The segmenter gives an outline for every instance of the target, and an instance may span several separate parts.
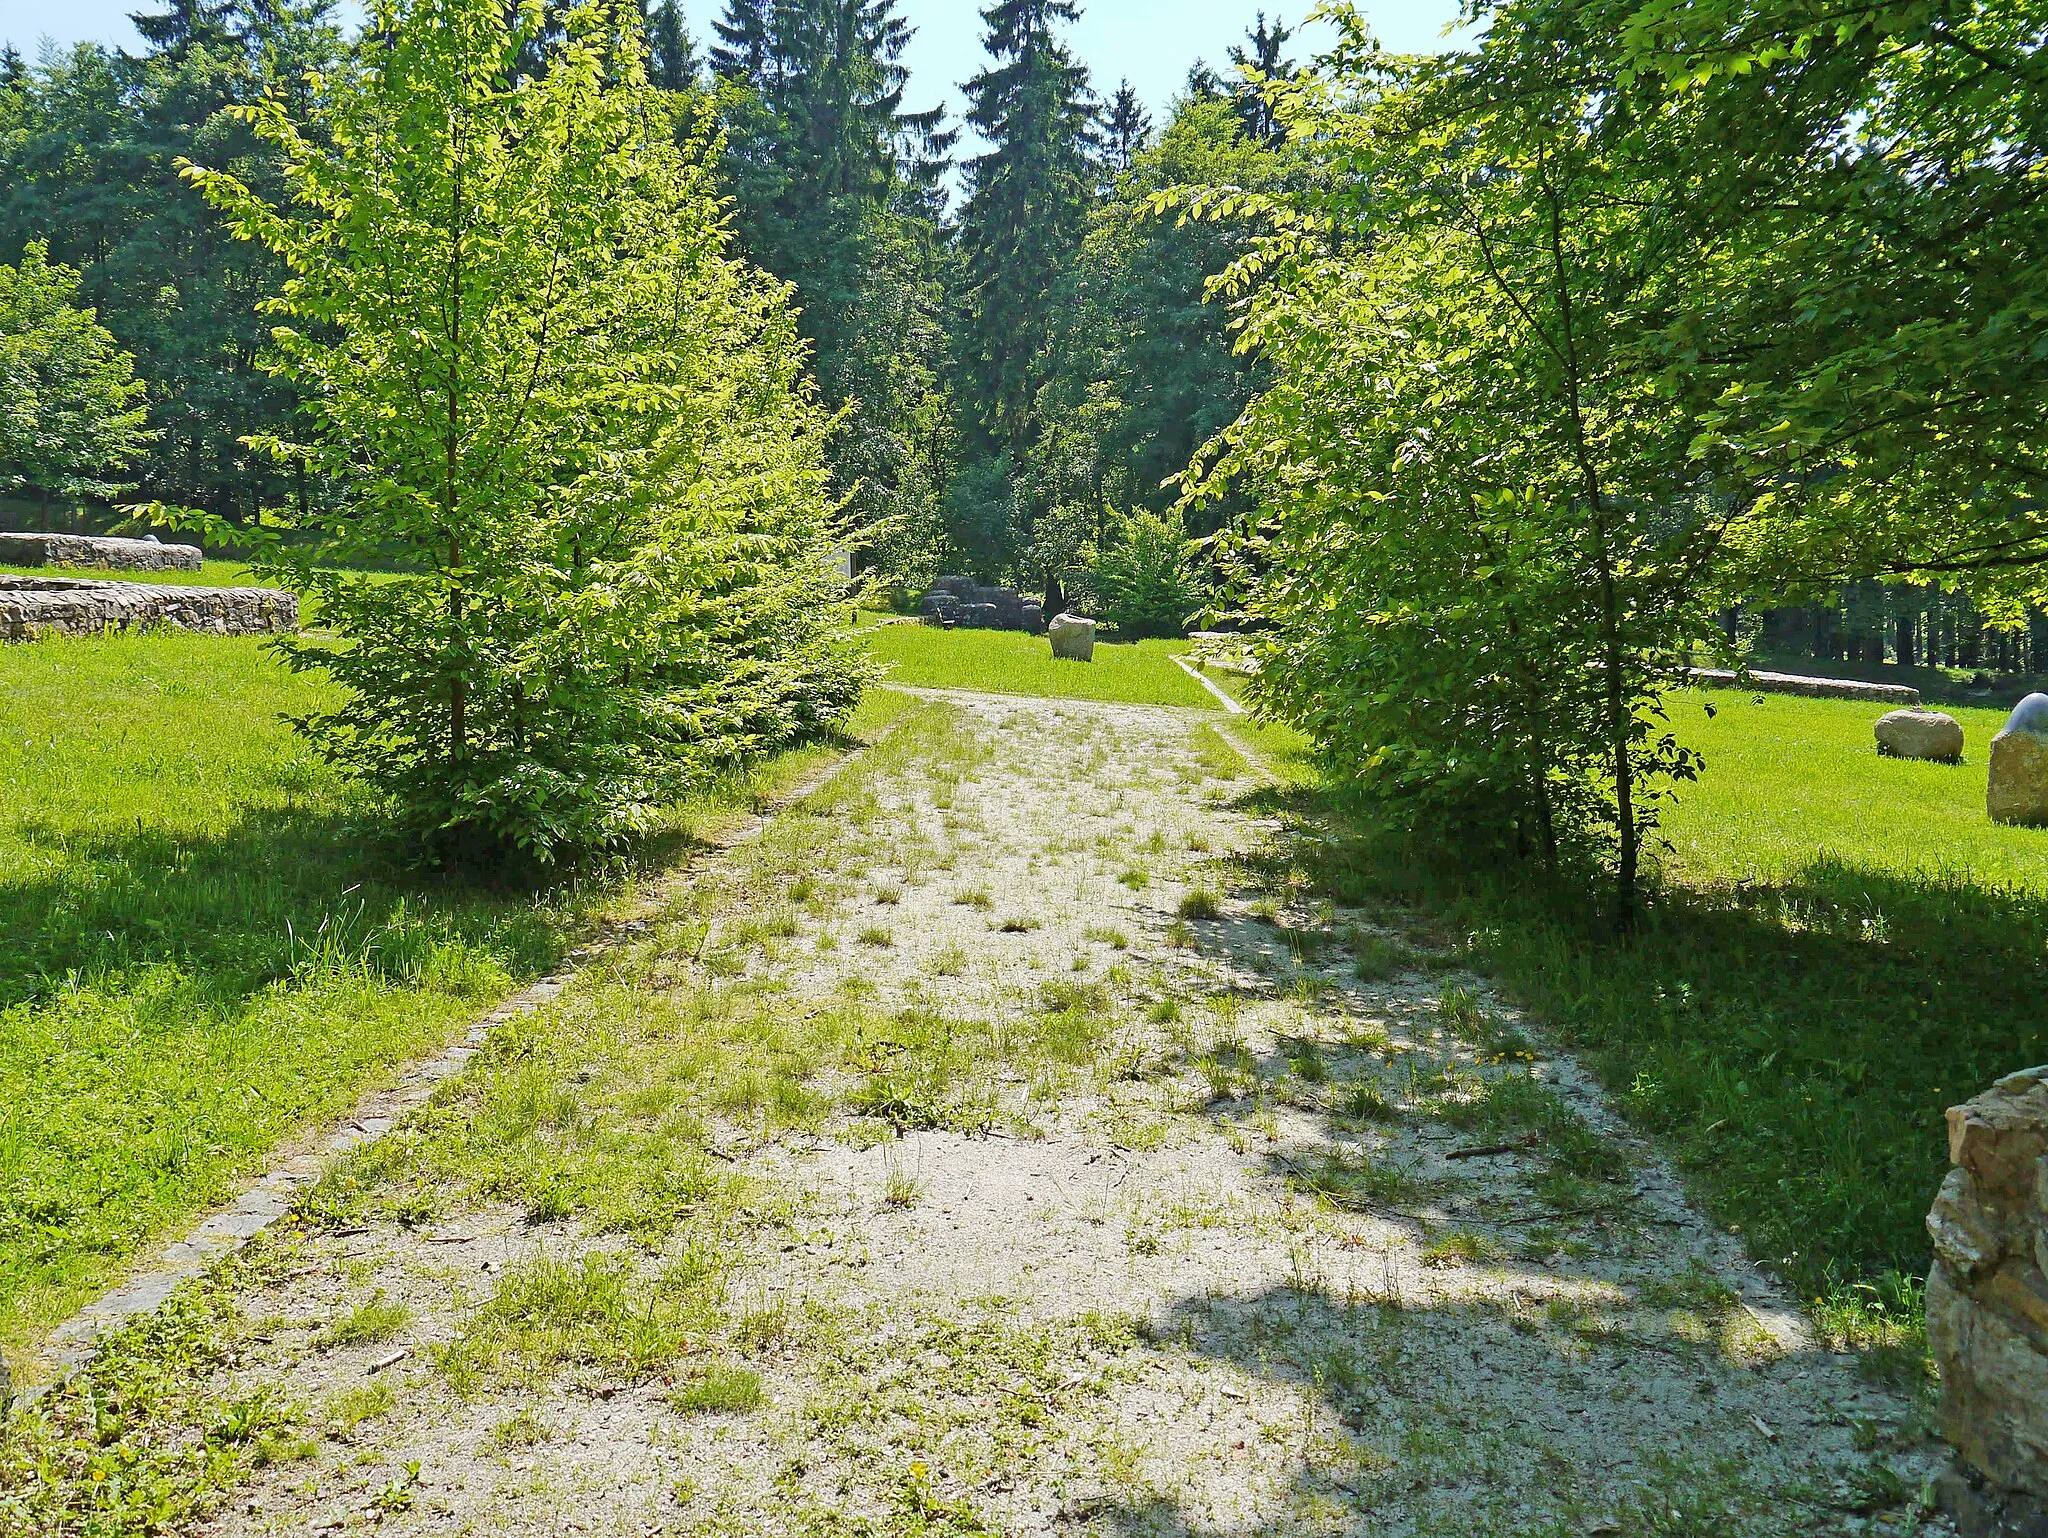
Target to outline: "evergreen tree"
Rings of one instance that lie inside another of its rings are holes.
[[[1287,131],[1274,109],[1268,88],[1292,82],[1298,72],[1283,50],[1295,34],[1277,16],[1269,26],[1264,11],[1257,13],[1255,27],[1246,34],[1251,47],[1233,46],[1229,54],[1236,71],[1234,97],[1247,135],[1269,145],[1281,143]]]
[[[10,43],[0,50],[0,88],[22,88],[28,77],[28,71],[24,59],[17,49]]]
[[[231,236],[224,223],[178,183],[175,162],[182,156],[231,167],[252,186],[275,187],[278,162],[223,109],[260,100],[267,89],[301,104],[309,71],[331,72],[341,47],[326,1],[236,0],[227,5],[179,3],[137,24],[164,40],[136,55],[85,44],[29,70],[6,108],[11,127],[0,139],[0,261],[15,262],[33,241],[47,241],[51,260],[80,270],[80,302],[90,306],[149,382],[154,450],[138,470],[143,496],[244,521],[264,507],[298,501],[306,489],[296,472],[250,452],[240,440],[290,422],[297,394],[253,367],[270,325],[255,309],[282,277],[273,257]]]
[[[774,0],[727,0],[725,14],[712,25],[717,39],[710,56],[710,68],[720,79],[743,81],[758,85],[765,84],[774,34],[773,19],[777,6]]]
[[[692,89],[698,82],[701,66],[694,41],[690,35],[677,0],[664,0],[644,16],[649,81],[658,88],[674,92]]]
[[[1152,130],[1152,121],[1131,83],[1126,78],[1119,86],[1104,120],[1104,137],[1108,162],[1112,170],[1119,173],[1128,171],[1137,155],[1148,143]]]
[[[238,15],[234,0],[169,0],[169,9],[160,13],[131,13],[130,19],[140,36],[152,46],[152,52],[167,59],[180,60],[195,47],[223,53],[235,44]]]
[[[1079,18],[1076,0],[999,0],[982,13],[991,65],[966,84],[970,121],[991,147],[969,164],[961,241],[968,291],[960,350],[963,386],[972,402],[971,424],[983,448],[1021,462],[1030,442],[1033,400],[1042,381],[1043,341],[1051,329],[1057,287],[1083,237],[1091,195],[1096,106],[1087,71],[1065,49],[1057,28]]]

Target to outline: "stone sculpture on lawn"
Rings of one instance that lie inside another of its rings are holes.
[[[2015,708],[2005,727],[1992,742],[1987,800],[1989,815],[1995,822],[2028,826],[2048,826],[2048,693],[2029,695]]]
[[[1048,629],[1054,658],[1071,661],[1092,662],[1097,626],[1095,621],[1066,613],[1054,619]]]
[[[1919,709],[1904,709],[1891,712],[1880,719],[1874,730],[1881,754],[1905,759],[1946,763],[1959,763],[1964,749],[1964,729],[1955,718],[1944,713]]]

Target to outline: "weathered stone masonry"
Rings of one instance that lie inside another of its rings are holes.
[[[287,632],[298,628],[297,595],[281,590],[246,588],[211,588],[0,575],[0,641],[24,641],[47,635],[91,635],[108,631],[161,626],[219,635],[257,635]]]
[[[61,567],[135,571],[200,571],[204,565],[200,548],[183,545],[167,545],[148,540],[38,533],[0,533],[0,565],[31,567]]]

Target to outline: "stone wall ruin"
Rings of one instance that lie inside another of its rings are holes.
[[[76,636],[161,627],[218,635],[265,635],[292,631],[298,627],[298,598],[288,591],[254,588],[218,588],[0,575],[0,641],[27,641],[50,635]]]
[[[1927,1222],[1936,1255],[1926,1290],[1927,1331],[1941,1377],[1941,1430],[1960,1456],[1958,1469],[1942,1482],[1941,1495],[1967,1538],[2048,1538],[2048,1066],[2009,1075],[1984,1094],[1947,1112],[1951,1169]]]
[[[152,539],[133,539],[42,533],[0,533],[0,565],[36,568],[49,567],[82,568],[122,571],[200,571],[203,566],[203,552],[195,546],[162,544]]]

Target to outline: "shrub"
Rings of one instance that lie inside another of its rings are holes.
[[[1085,556],[1102,617],[1127,639],[1183,636],[1188,620],[1201,606],[1186,563],[1187,535],[1178,513],[1156,514],[1142,510],[1113,521],[1110,542],[1088,547]]]

